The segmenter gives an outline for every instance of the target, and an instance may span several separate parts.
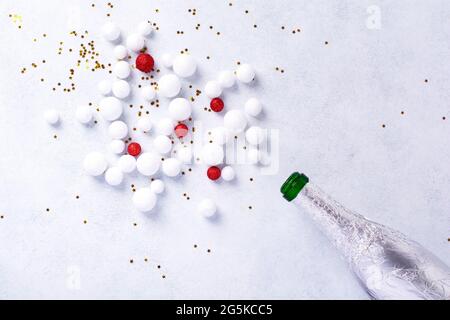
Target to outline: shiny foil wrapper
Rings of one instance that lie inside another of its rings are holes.
[[[327,195],[315,185],[308,183],[293,202],[307,209],[308,213],[316,223],[342,253],[363,286],[371,297],[375,299],[450,299],[450,268],[443,262],[430,252],[417,243],[408,239],[402,234],[383,225],[371,221],[362,216],[347,209]]]

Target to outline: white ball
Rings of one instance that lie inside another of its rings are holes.
[[[124,99],[128,97],[130,93],[131,89],[130,86],[127,81],[122,80],[118,80],[114,82],[112,86],[112,91],[114,95],[115,96],[120,99]]]
[[[162,119],[158,121],[156,129],[157,133],[161,135],[165,135],[168,136],[172,134],[174,130],[174,127],[175,125],[173,120],[169,118],[162,118]]]
[[[264,166],[269,166],[271,163],[271,158],[268,152],[264,151],[260,151],[259,154],[259,163],[263,165]]]
[[[84,169],[89,175],[94,176],[98,176],[102,174],[106,170],[107,166],[107,162],[103,154],[99,152],[93,152],[88,154],[85,158],[83,163]]]
[[[154,139],[153,144],[157,152],[158,152],[161,154],[167,154],[172,148],[172,143],[170,139],[167,136],[163,135],[159,135]]]
[[[118,27],[118,26],[111,22],[107,22],[109,23],[104,24],[102,28],[102,34],[105,39],[112,42],[117,40],[120,36],[120,30]]]
[[[128,126],[122,121],[115,121],[111,123],[108,128],[108,132],[111,139],[121,139],[125,138],[128,134]]]
[[[137,52],[143,49],[145,45],[145,39],[139,34],[135,34],[132,34],[127,37],[126,44],[127,48],[132,51]]]
[[[218,97],[220,96],[222,92],[222,88],[219,83],[219,82],[214,80],[212,81],[208,81],[205,86],[205,93],[209,98],[213,98]]]
[[[183,98],[176,98],[170,102],[168,109],[171,118],[177,121],[182,121],[188,119],[191,114],[192,108],[191,104],[187,99]]]
[[[184,78],[192,76],[195,72],[197,67],[195,59],[190,55],[188,54],[178,54],[173,61],[173,69],[175,73],[179,76]]]
[[[110,151],[116,154],[119,154],[123,152],[125,148],[125,144],[124,141],[116,139],[117,140],[112,140],[109,145],[109,149],[112,150]]]
[[[128,51],[126,47],[122,45],[117,45],[114,49],[114,55],[117,60],[121,60],[126,58],[128,55]]]
[[[151,211],[154,207],[156,205],[157,199],[156,195],[152,192],[150,188],[143,188],[136,190],[133,195],[132,201],[136,209],[142,212],[146,212]]]
[[[234,169],[230,166],[225,166],[221,171],[221,176],[223,180],[228,181],[232,181],[235,177],[235,173]]]
[[[245,134],[246,139],[251,145],[255,146],[259,145],[264,142],[266,138],[266,134],[264,130],[261,128],[257,126],[253,126],[248,129],[247,130]]]
[[[45,111],[44,115],[45,121],[49,124],[54,125],[58,123],[59,121],[59,114],[57,110],[55,109],[49,109]]]
[[[228,88],[232,87],[235,83],[235,76],[233,72],[229,71],[223,71],[219,73],[218,81],[222,88]]]
[[[224,154],[223,147],[215,143],[208,143],[203,146],[201,154],[202,156],[201,160],[206,164],[212,166],[220,164],[223,162]]]
[[[174,158],[167,158],[169,159],[165,159],[162,163],[162,169],[164,174],[170,177],[174,177],[178,175],[181,171],[181,163],[178,159]]]
[[[230,132],[224,127],[218,127],[211,129],[206,136],[206,140],[208,141],[212,141],[220,145],[223,145],[228,142],[231,136]]]
[[[174,56],[172,54],[166,53],[168,54],[164,54],[161,59],[163,66],[167,68],[171,68],[173,66]]]
[[[259,151],[255,148],[251,148],[247,150],[247,159],[249,164],[255,165],[259,162],[260,156]]]
[[[217,210],[217,207],[213,200],[206,198],[199,203],[197,209],[200,214],[206,218],[209,218],[215,215]]]
[[[191,163],[192,157],[192,151],[191,147],[185,146],[181,146],[181,147],[177,149],[177,154],[176,152],[177,157],[182,163],[187,164]]]
[[[141,89],[141,93],[142,95],[145,100],[149,101],[153,100],[156,96],[156,92],[154,88],[153,87],[148,85],[149,86],[145,86]]]
[[[137,164],[135,157],[134,157],[130,155],[124,155],[120,157],[118,161],[118,167],[120,168],[122,172],[126,173],[130,173],[134,171],[136,167],[136,162]]]
[[[76,112],[75,116],[77,120],[78,121],[83,124],[86,124],[90,122],[93,116],[93,111],[91,106],[87,105],[79,105],[76,110]]]
[[[116,186],[121,184],[123,180],[123,174],[120,168],[116,167],[112,167],[105,171],[105,180],[108,184],[112,186]]]
[[[150,176],[155,174],[159,169],[161,164],[161,160],[159,155],[155,153],[146,152],[146,153],[141,154],[137,160],[136,165],[138,171],[142,174],[146,176]]]
[[[179,79],[176,75],[170,74],[162,76],[159,80],[158,85],[159,93],[164,97],[171,98],[177,96],[181,89],[181,83]]]
[[[117,119],[122,115],[123,109],[122,102],[118,99],[114,97],[106,97],[101,100],[99,105],[100,107],[100,113],[105,120],[109,121],[113,121]]]
[[[255,98],[251,98],[247,100],[247,101],[244,108],[246,113],[247,114],[254,117],[258,116],[261,112],[262,110],[262,106],[259,100]]]
[[[255,76],[255,72],[253,68],[253,67],[248,64],[242,64],[237,68],[236,72],[236,76],[238,80],[244,83],[249,83],[253,80]]]
[[[164,182],[161,180],[157,179],[153,181],[152,181],[150,185],[150,188],[152,192],[156,194],[160,194],[164,192],[165,188]]]
[[[137,124],[137,128],[141,131],[144,132],[148,132],[151,130],[152,126],[152,122],[150,118],[148,117],[142,117],[138,120]]]
[[[224,119],[224,126],[233,133],[239,133],[243,131],[246,128],[247,124],[247,120],[244,113],[240,110],[230,110],[225,114]]]
[[[131,70],[129,63],[126,61],[119,61],[114,65],[113,70],[113,72],[115,76],[121,79],[125,79],[130,76]]]
[[[142,21],[138,26],[138,30],[139,34],[145,37],[148,36],[152,33],[153,29],[151,23],[148,21]]]
[[[110,80],[103,80],[99,82],[97,87],[99,91],[102,95],[106,96],[110,94],[112,89],[112,84]]]

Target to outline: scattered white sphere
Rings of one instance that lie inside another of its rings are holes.
[[[128,50],[125,46],[121,45],[117,45],[114,49],[114,55],[117,60],[121,60],[125,59],[128,55]]]
[[[99,82],[97,87],[99,91],[102,95],[106,96],[110,94],[112,89],[112,84],[110,80],[109,80],[106,79]]]
[[[157,152],[158,152],[161,154],[165,154],[169,153],[172,148],[172,142],[167,136],[163,135],[159,135],[154,139],[153,144]]]
[[[217,207],[213,200],[209,199],[210,198],[205,198],[199,203],[197,209],[200,214],[206,218],[209,218],[215,215],[217,210]]]
[[[224,119],[224,126],[233,133],[239,133],[243,131],[246,128],[247,124],[247,120],[244,113],[240,110],[230,110],[225,114]]]
[[[260,155],[259,151],[255,148],[249,148],[247,152],[247,157],[248,163],[254,165],[258,164],[258,163],[260,159]]]
[[[263,165],[264,166],[269,166],[271,163],[271,158],[268,153],[269,152],[264,151],[260,151],[259,154],[259,163]]]
[[[219,73],[218,81],[222,88],[228,88],[232,87],[235,83],[235,76],[233,72],[231,71],[223,71]]]
[[[209,98],[213,98],[218,97],[220,96],[222,92],[222,88],[218,81],[212,80],[213,81],[208,81],[205,86],[205,93]]]
[[[120,99],[124,99],[128,97],[130,93],[131,89],[129,84],[127,81],[123,80],[117,80],[116,82],[115,80],[112,86],[112,91],[114,95],[115,96]]]
[[[191,104],[187,99],[183,98],[176,98],[170,102],[168,109],[171,118],[177,121],[182,121],[188,119],[191,114],[192,108]]]
[[[231,136],[230,131],[228,130],[224,127],[217,127],[208,131],[207,135],[206,136],[207,141],[211,140],[212,141],[220,145],[223,145],[228,142]]]
[[[159,93],[164,97],[171,98],[177,96],[181,89],[181,83],[179,79],[176,75],[172,74],[162,76],[159,80],[158,85]]]
[[[266,139],[266,132],[261,128],[257,126],[253,126],[248,129],[247,130],[245,134],[246,139],[251,145],[255,146],[259,145],[265,141]]]
[[[253,80],[255,76],[255,72],[253,68],[253,67],[248,64],[240,64],[236,71],[236,76],[238,80],[244,83],[249,83]]]
[[[77,120],[78,121],[83,124],[88,124],[92,119],[93,115],[93,111],[91,106],[87,105],[79,105],[76,110],[76,112],[75,116]]]
[[[131,70],[129,63],[126,61],[119,61],[114,65],[113,70],[113,72],[116,77],[121,79],[125,79],[130,76]]]
[[[134,171],[135,170],[137,161],[136,161],[135,157],[132,156],[127,154],[128,155],[123,155],[119,158],[118,162],[118,166],[122,172],[126,173],[130,173]]]
[[[153,29],[151,23],[148,21],[142,21],[138,26],[138,30],[139,34],[145,37],[149,36],[152,33]]]
[[[109,121],[113,121],[117,119],[121,116],[123,111],[123,107],[122,102],[118,99],[114,97],[106,97],[101,100],[99,106],[100,104],[100,113],[105,120]]]
[[[197,67],[195,59],[190,55],[188,54],[179,54],[174,58],[173,63],[173,69],[175,73],[179,76],[184,78],[192,76],[195,72]]]
[[[235,170],[230,166],[225,166],[221,171],[221,176],[223,180],[228,181],[232,181],[235,177]]]
[[[138,171],[142,174],[146,176],[150,176],[155,174],[159,169],[161,164],[161,160],[159,154],[147,152],[140,155],[136,162],[136,166]]]
[[[203,146],[201,153],[202,156],[201,159],[205,164],[212,166],[220,164],[223,162],[224,154],[223,147],[215,143],[208,143]]]
[[[116,154],[120,154],[123,152],[125,148],[125,144],[123,140],[118,140],[117,138],[116,140],[112,140],[109,145],[109,149],[112,150],[110,151]]]
[[[107,166],[107,162],[103,154],[99,152],[90,152],[85,158],[83,164],[84,169],[89,175],[94,176],[98,176],[102,174],[106,170]]]
[[[193,155],[191,147],[185,146],[181,146],[183,147],[178,148],[176,153],[177,157],[182,163],[186,164],[190,164],[192,159],[192,155]]]
[[[117,25],[111,22],[107,22],[109,23],[104,24],[102,28],[102,34],[105,39],[112,42],[117,40],[120,36],[120,30]]]
[[[162,169],[164,174],[170,177],[174,177],[180,174],[181,170],[181,161],[175,158],[167,158],[169,159],[165,159],[162,163]]]
[[[112,139],[121,139],[125,138],[128,134],[128,127],[125,122],[121,121],[114,121],[109,125],[108,130],[109,135],[111,138]]]
[[[156,129],[157,133],[161,135],[165,135],[168,136],[172,134],[174,130],[174,127],[175,125],[173,120],[169,118],[162,118],[162,119],[158,121]]]
[[[51,125],[54,125],[58,123],[60,117],[58,111],[55,109],[49,109],[45,111],[44,116],[46,122]]]
[[[135,33],[128,36],[126,40],[126,45],[128,49],[132,51],[137,52],[143,49],[145,45],[145,41],[144,37],[139,34]]]
[[[261,112],[262,110],[262,106],[259,100],[255,98],[251,98],[247,100],[244,107],[246,114],[247,114],[254,117],[258,116]]]
[[[108,169],[107,169],[105,173],[105,180],[108,184],[112,186],[116,186],[121,184],[123,180],[123,174],[120,168],[116,167],[112,167]]]
[[[142,212],[147,212],[152,210],[156,204],[157,200],[157,199],[156,195],[152,192],[150,188],[141,188],[135,191],[133,195],[132,201],[136,209]]]
[[[168,68],[172,68],[174,59],[174,56],[172,54],[168,53],[162,56],[161,61],[164,67]]]
[[[142,87],[141,92],[142,95],[145,100],[149,101],[153,100],[156,96],[156,92],[154,88],[151,86],[150,85]]]
[[[152,127],[152,122],[150,118],[145,116],[140,118],[139,119],[137,123],[137,127],[140,131],[145,132],[145,133],[150,131]]]
[[[150,183],[150,188],[152,192],[156,194],[160,194],[164,192],[165,188],[164,182],[162,180],[158,179],[155,180]]]

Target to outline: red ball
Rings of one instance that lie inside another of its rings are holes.
[[[224,103],[222,99],[217,97],[211,100],[210,105],[211,110],[215,111],[213,112],[218,112],[222,111],[224,107]]]
[[[216,180],[220,178],[221,174],[221,169],[215,166],[210,166],[207,171],[207,175],[210,180]]]
[[[182,138],[186,136],[188,132],[188,128],[186,124],[181,123],[177,125],[176,125],[174,129],[175,133],[178,138]]]
[[[146,73],[151,72],[154,66],[154,60],[152,56],[146,53],[141,53],[137,56],[136,61],[136,68],[141,71]]]
[[[129,155],[134,156],[136,156],[140,154],[141,152],[141,147],[138,143],[134,142],[133,142],[129,144],[127,150]]]

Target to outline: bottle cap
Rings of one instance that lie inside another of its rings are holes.
[[[309,181],[309,178],[305,175],[297,172],[292,173],[289,177],[284,183],[281,188],[281,192],[283,196],[287,201],[291,201],[296,198],[296,197],[303,188]]]

